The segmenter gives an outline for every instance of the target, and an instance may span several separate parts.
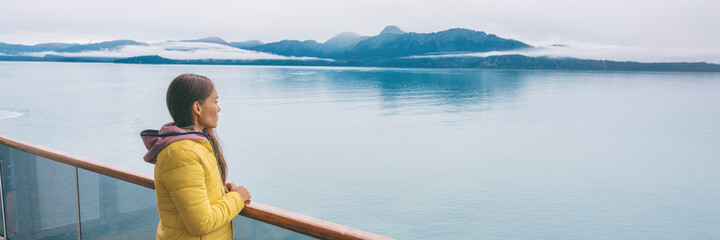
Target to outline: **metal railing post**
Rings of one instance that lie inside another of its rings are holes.
[[[77,219],[77,226],[78,240],[82,240],[81,221],[80,203],[79,192],[79,179],[78,168],[74,167],[75,182],[76,198]]]
[[[1,158],[0,158],[0,205],[2,208],[2,222],[3,234],[2,239],[5,239],[5,235],[7,235],[6,218],[6,211],[4,201],[3,181],[2,180],[3,176],[2,169],[3,164],[2,163],[3,159]],[[0,156],[2,155],[1,153]]]

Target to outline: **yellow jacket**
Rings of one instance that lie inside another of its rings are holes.
[[[157,239],[232,239],[233,235],[231,222],[240,212],[244,206],[243,200],[240,194],[234,192],[224,193],[224,187],[211,144],[206,140],[186,140],[174,141],[157,154],[154,171],[156,197],[160,221],[157,231]]]

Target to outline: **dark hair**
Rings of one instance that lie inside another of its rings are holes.
[[[214,88],[214,84],[210,79],[204,76],[193,74],[181,74],[174,79],[170,84],[167,91],[166,99],[166,103],[171,116],[176,126],[182,128],[194,125],[193,112],[192,107],[195,102],[202,104],[211,95]],[[223,182],[226,182],[227,172],[227,165],[216,135],[213,129],[207,128],[203,130],[209,137],[216,155],[219,168]]]

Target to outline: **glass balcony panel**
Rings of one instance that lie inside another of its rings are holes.
[[[263,239],[274,240],[299,240],[316,239],[311,237],[301,234],[282,228],[262,222],[241,216],[234,218],[232,222],[233,226],[234,240],[259,240]]]
[[[75,175],[74,167],[5,146],[0,145],[0,156],[2,167],[2,195],[4,199],[7,232],[5,236],[9,239],[77,239],[77,209]]]
[[[156,204],[154,190],[85,170],[79,168],[81,223],[82,235],[83,239],[147,239],[155,236],[159,220]]]
[[[79,189],[80,209],[81,217],[82,221],[87,221],[100,219],[101,215],[100,194],[100,175],[83,169],[78,169]],[[82,228],[82,222],[81,225]]]

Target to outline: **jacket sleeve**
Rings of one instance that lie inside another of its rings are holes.
[[[178,149],[168,156],[173,162],[172,167],[160,175],[180,216],[184,222],[190,234],[197,235],[204,235],[214,231],[232,221],[233,218],[237,216],[244,206],[243,200],[239,193],[231,192],[226,194],[217,202],[210,204],[207,193],[207,189],[204,169],[200,163],[201,159],[195,152],[185,149]]]

